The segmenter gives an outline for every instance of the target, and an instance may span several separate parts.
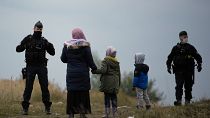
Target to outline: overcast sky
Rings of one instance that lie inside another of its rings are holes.
[[[210,67],[210,34],[210,0],[35,0],[1,0],[0,3],[0,52],[1,56],[0,67],[0,78],[19,77],[21,69],[25,64],[24,61],[24,53],[16,53],[15,48],[25,36],[32,33],[34,24],[39,20],[43,23],[44,27],[43,36],[55,45],[56,55],[52,57],[48,55],[49,61],[48,65],[49,73],[49,79],[56,82],[63,88],[65,88],[65,84],[66,64],[64,64],[60,61],[60,57],[63,46],[63,42],[71,39],[71,31],[73,28],[80,27],[84,32],[88,41],[91,43],[92,52],[97,52],[100,58],[104,58],[106,47],[110,45],[116,47],[118,51],[117,55],[120,62],[122,71],[133,71],[134,67],[134,54],[137,52],[141,52],[146,54],[146,62],[150,67],[149,75],[151,79],[156,79],[156,83],[155,87],[164,92],[165,97],[164,104],[171,104],[175,98],[174,91],[175,82],[174,79],[174,75],[169,75],[166,70],[165,62],[169,53],[174,45],[179,42],[178,33],[182,30],[188,31],[189,37],[189,42],[195,46],[203,58],[203,70],[200,74],[196,72],[196,80],[193,89],[193,93],[194,101],[204,97],[210,98],[210,71],[209,73]]]

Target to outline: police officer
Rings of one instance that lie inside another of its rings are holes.
[[[190,102],[192,98],[192,87],[194,83],[194,70],[195,64],[194,60],[196,60],[197,64],[197,69],[199,73],[202,69],[202,58],[195,48],[195,47],[188,43],[188,36],[186,31],[182,31],[179,33],[179,37],[181,42],[174,46],[171,52],[168,57],[168,59],[166,63],[168,72],[171,74],[171,66],[173,69],[173,73],[175,73],[176,87],[175,86],[176,94],[175,92],[176,97],[176,101],[174,103],[175,106],[178,106],[182,104],[183,87],[184,85],[185,91],[185,105],[190,104]]]
[[[46,52],[53,56],[55,55],[55,51],[54,47],[52,43],[48,42],[48,40],[43,37],[42,36],[42,32],[43,26],[41,22],[39,20],[34,26],[34,31],[33,35],[30,35],[26,36],[16,48],[17,53],[18,52],[23,52],[25,49],[26,72],[26,83],[24,92],[23,97],[22,105],[23,109],[23,115],[28,115],[29,101],[31,97],[31,92],[32,94],[34,80],[36,75],[38,75],[39,83],[41,87],[42,95],[42,100],[45,106],[46,115],[47,114],[51,114],[50,109],[52,102],[50,102],[50,94],[48,88],[48,78],[47,63]]]

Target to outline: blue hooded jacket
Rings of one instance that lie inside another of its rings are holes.
[[[148,76],[149,66],[145,64],[136,64],[135,67],[133,82],[133,87],[136,87],[144,90],[147,89],[148,85]]]

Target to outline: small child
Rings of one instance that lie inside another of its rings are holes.
[[[144,100],[146,104],[146,109],[150,109],[151,105],[147,92],[148,82],[148,76],[149,66],[145,64],[144,65],[145,55],[141,53],[136,53],[135,56],[135,68],[134,73],[133,86],[133,90],[136,90],[137,98],[137,109],[145,108],[144,107]]]
[[[102,67],[99,69],[92,71],[93,74],[101,74],[100,82],[101,80],[100,91],[103,92],[104,92],[105,110],[105,116],[102,117],[107,118],[109,118],[110,113],[111,109],[110,101],[112,105],[112,109],[113,117],[116,117],[117,107],[117,94],[119,90],[120,84],[121,75],[120,74],[120,67],[119,63],[116,58],[116,49],[112,47],[108,47],[108,48],[106,51],[106,56],[102,62]]]

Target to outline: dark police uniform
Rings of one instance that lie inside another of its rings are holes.
[[[28,111],[29,103],[30,105],[29,100],[30,100],[33,87],[34,80],[36,75],[38,75],[39,82],[41,87],[42,95],[42,100],[45,106],[46,111],[47,110],[50,110],[50,105],[51,107],[52,102],[50,102],[50,94],[48,88],[48,78],[47,63],[46,52],[48,52],[51,56],[55,55],[55,51],[54,46],[43,37],[37,37],[34,32],[34,34],[33,35],[29,35],[22,40],[20,45],[17,46],[16,49],[17,52],[23,52],[25,49],[26,68],[27,72],[26,77],[26,81],[25,90],[23,95],[23,99],[22,106],[24,110]]]
[[[175,93],[177,101],[181,101],[182,100],[183,90],[183,85],[185,89],[185,99],[186,101],[190,101],[192,98],[192,87],[194,83],[194,70],[195,64],[194,60],[196,60],[198,65],[197,66],[199,73],[201,70],[202,58],[195,48],[195,47],[191,45],[188,43],[179,43],[175,46],[174,46],[170,54],[169,53],[168,59],[166,63],[168,68],[169,73],[170,73],[171,65],[172,64],[173,69],[173,73],[175,73],[176,85],[175,90],[176,88],[176,93]],[[174,103],[175,105],[177,104],[175,103]],[[173,61],[173,65],[172,63]]]

